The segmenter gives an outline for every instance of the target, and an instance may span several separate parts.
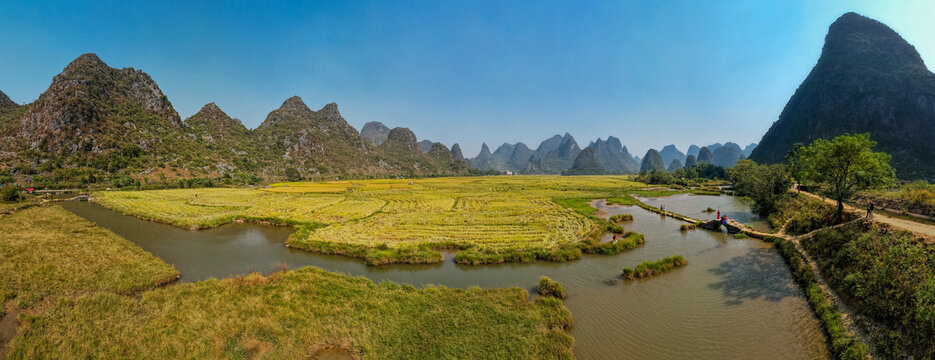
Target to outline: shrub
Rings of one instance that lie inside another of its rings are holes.
[[[537,287],[538,294],[544,296],[549,296],[561,299],[565,299],[567,295],[564,288],[562,284],[551,280],[551,279],[545,276],[542,276],[539,281]]]
[[[625,221],[632,221],[634,217],[630,214],[620,214],[618,215],[610,216],[609,221],[615,223]]]
[[[917,241],[912,233],[894,230],[865,221],[859,221],[846,224],[840,227],[818,231],[803,245],[806,251],[816,258],[831,284],[859,302],[861,312],[887,328],[885,336],[878,343],[885,353],[906,355],[917,358],[935,358],[935,254],[935,250]]]
[[[0,188],[0,201],[6,202],[10,203],[19,201],[21,198],[21,188],[11,185],[7,185]]]

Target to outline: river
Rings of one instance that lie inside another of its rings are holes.
[[[485,288],[516,286],[533,290],[538,277],[545,275],[563,283],[570,296],[565,303],[572,313],[576,356],[580,359],[664,359],[679,358],[712,359],[742,358],[779,359],[828,358],[826,339],[819,324],[780,256],[771,244],[754,239],[734,239],[731,235],[703,230],[679,231],[681,222],[649,212],[637,207],[603,206],[602,215],[628,213],[634,216],[634,222],[622,224],[628,229],[645,234],[646,244],[628,252],[611,256],[587,255],[580,260],[564,263],[537,262],[532,264],[512,264],[469,266],[455,264],[449,252],[442,264],[369,266],[362,261],[348,257],[316,254],[284,247],[292,228],[252,224],[231,224],[207,230],[192,231],[124,216],[89,201],[62,203],[65,208],[135,243],[178,269],[184,282],[308,266],[355,276],[364,276],[377,282],[386,280],[418,286],[435,285],[463,288],[474,286]],[[685,215],[696,217],[708,206],[719,208],[743,222],[755,224],[759,221],[738,198],[679,195],[660,199],[642,199],[655,206],[664,201],[670,211],[689,210]],[[657,260],[673,254],[681,254],[690,262],[683,268],[646,280],[626,281],[618,279],[622,267],[632,267],[644,260]]]

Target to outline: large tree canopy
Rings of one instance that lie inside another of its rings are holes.
[[[805,168],[805,178],[825,185],[825,195],[837,201],[839,217],[843,212],[843,202],[857,191],[861,190],[881,187],[891,183],[895,180],[894,170],[889,163],[891,156],[883,152],[875,152],[871,150],[876,146],[876,142],[871,140],[869,134],[843,134],[831,140],[823,139],[818,139],[803,149],[800,156],[799,161]]]

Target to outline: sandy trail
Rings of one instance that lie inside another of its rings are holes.
[[[887,224],[899,229],[907,230],[925,236],[928,244],[935,243],[935,226],[924,223],[906,219],[890,216],[877,210],[874,214],[873,221]],[[866,209],[859,209],[845,203],[844,206],[845,211],[855,213],[859,216],[865,216]],[[823,198],[817,195],[803,191],[801,194],[822,200],[834,206],[837,206],[836,201],[831,199]]]

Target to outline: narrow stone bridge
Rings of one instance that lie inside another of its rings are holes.
[[[702,228],[710,230],[720,230],[722,226],[726,228],[729,234],[736,234],[744,231],[746,226],[737,222],[733,220],[728,220],[725,222],[715,219],[706,222],[702,222],[699,226]]]

